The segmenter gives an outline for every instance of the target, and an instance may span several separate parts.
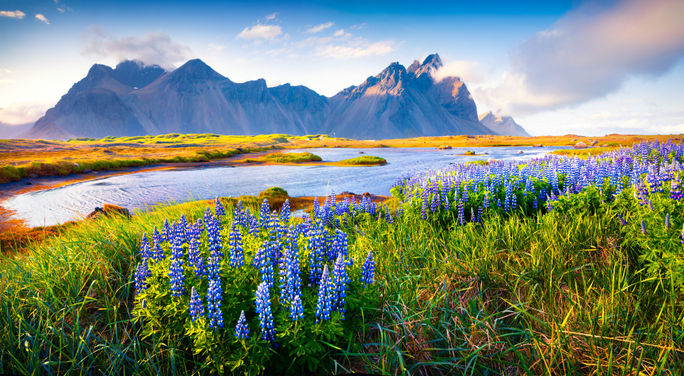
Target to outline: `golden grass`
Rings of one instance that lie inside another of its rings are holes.
[[[281,134],[250,136],[234,136],[210,134],[169,134],[157,136],[107,137],[100,139],[81,138],[67,141],[27,140],[0,140],[0,183],[19,180],[24,177],[59,176],[84,173],[93,170],[110,170],[159,164],[198,162],[203,162],[230,157],[234,155],[267,150],[330,147],[361,148],[392,147],[437,147],[445,145],[453,147],[528,146],[570,146],[581,141],[589,145],[593,143],[614,147],[631,144],[647,140],[681,140],[681,135],[649,136],[612,134],[600,137],[586,137],[573,135],[529,137],[495,136],[449,136],[378,140],[357,140],[316,135],[296,136]],[[599,148],[591,148],[586,150],[595,151]],[[580,150],[572,153],[586,153]]]

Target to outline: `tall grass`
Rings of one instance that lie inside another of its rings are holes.
[[[682,374],[684,361],[682,292],[662,278],[647,272],[646,250],[631,236],[643,214],[612,203],[592,208],[579,199],[567,209],[527,217],[520,214],[487,217],[483,224],[471,223],[458,227],[452,212],[433,220],[421,220],[419,214],[410,212],[396,219],[393,226],[381,220],[361,223],[350,247],[374,252],[382,295],[376,306],[364,307],[366,322],[335,357],[339,371],[351,370],[387,374],[467,373],[472,374],[622,374],[645,373]],[[1,259],[0,295],[0,372],[28,374],[97,373],[187,374],[199,369],[193,354],[186,351],[183,343],[159,343],[154,337],[142,338],[131,320],[133,289],[131,277],[141,234],[169,217],[200,217],[206,202],[160,207],[129,219],[121,217],[101,218],[71,227],[61,236],[33,246],[27,255]],[[623,227],[616,216],[620,212],[631,225]]]

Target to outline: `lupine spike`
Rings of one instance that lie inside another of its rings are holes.
[[[249,329],[247,324],[245,315],[244,310],[242,310],[239,318],[236,325],[235,333],[235,337],[238,339],[248,339],[249,335]]]

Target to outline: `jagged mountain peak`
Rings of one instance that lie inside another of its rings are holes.
[[[519,136],[528,137],[530,136],[525,129],[521,126],[510,116],[504,116],[498,111],[495,113],[491,111],[488,111],[478,116],[481,125],[482,124],[495,134],[511,136]]]
[[[199,80],[225,80],[226,78],[217,72],[201,60],[199,59],[193,59],[188,61],[178,68],[170,74],[188,76],[191,78]]]
[[[444,65],[440,57],[437,53],[428,55],[421,64],[416,60],[409,68],[408,72],[414,76],[419,77],[426,73],[430,78],[438,70]]]
[[[113,76],[120,82],[134,88],[141,88],[152,82],[160,76],[167,72],[164,69],[157,65],[147,65],[141,61],[137,60],[126,60],[119,63],[112,72]]]

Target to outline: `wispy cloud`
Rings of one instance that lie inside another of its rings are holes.
[[[38,13],[33,17],[38,20],[44,23],[49,25],[50,23],[50,22],[43,14],[39,13]]]
[[[2,10],[4,11],[0,11],[0,17],[5,17],[9,18],[22,19],[25,17],[25,13],[20,10],[10,11],[6,11]]]
[[[340,44],[333,43],[319,46],[316,52],[317,55],[340,59],[357,58],[371,56],[380,56],[385,55],[395,50],[397,45],[392,41],[388,41],[370,42],[364,39],[357,39],[348,43]]]
[[[167,69],[172,68],[178,63],[186,60],[191,52],[190,48],[185,45],[175,41],[168,35],[162,32],[155,32],[149,33],[142,37],[136,36],[127,36],[118,38],[110,34],[101,27],[94,26],[88,29],[84,34],[86,45],[83,51],[84,54],[94,56],[113,59],[118,62],[127,59],[134,59],[139,60],[147,64],[157,64]]]
[[[344,31],[346,30],[343,29],[339,29],[334,32],[333,36],[336,37],[340,38],[349,37],[351,36],[351,34]]]
[[[461,78],[466,84],[479,83],[485,79],[485,74],[482,73],[480,64],[476,61],[464,60],[447,61],[442,67],[434,73],[434,77],[438,82],[447,77],[456,76]]]
[[[329,28],[333,26],[335,24],[332,22],[327,22],[312,27],[307,29],[305,32],[308,33],[318,33]]]
[[[46,109],[50,107],[50,104],[44,103],[39,104],[35,103],[36,104],[11,104],[0,109],[0,122],[11,125],[16,124],[24,124],[34,122],[45,113]]]
[[[482,92],[493,102],[508,112],[525,113],[556,109],[579,104],[615,91],[629,78],[635,75],[647,75],[658,76],[668,71],[684,54],[684,22],[680,19],[684,11],[684,2],[677,0],[652,0],[648,1],[628,0],[607,5],[599,3],[588,3],[564,16],[549,29],[539,32],[511,52],[511,68],[503,77],[500,83]]]
[[[278,13],[277,11],[266,16],[265,19],[267,21],[272,21],[277,19]]]
[[[283,34],[282,29],[279,25],[271,25],[258,24],[245,28],[238,34],[237,38],[242,39],[255,41],[260,40],[274,40]]]

